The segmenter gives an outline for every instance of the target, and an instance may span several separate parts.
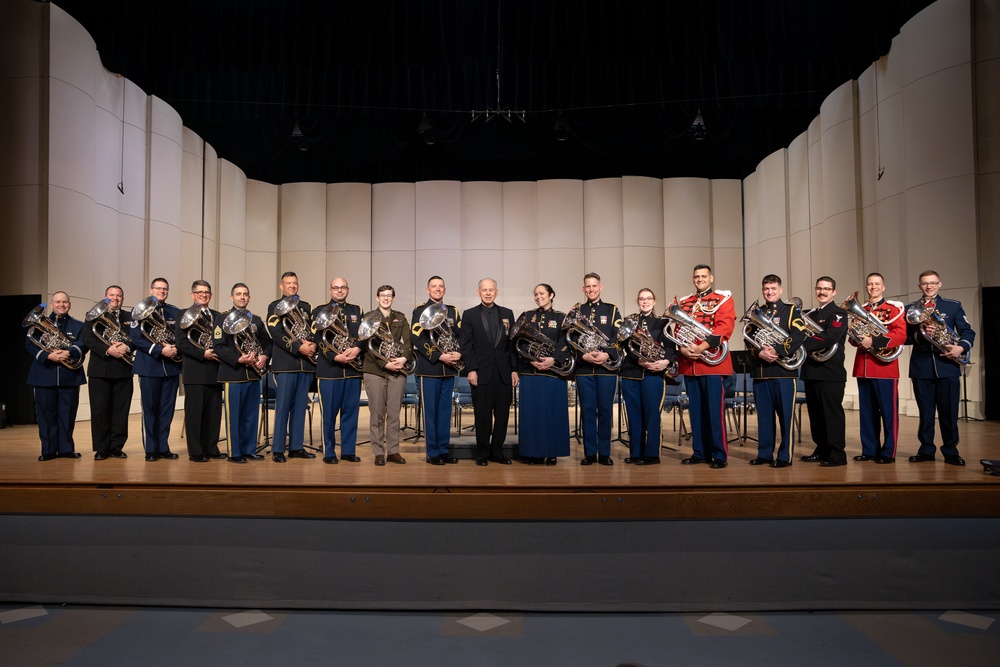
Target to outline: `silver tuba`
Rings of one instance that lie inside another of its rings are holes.
[[[314,333],[319,336],[319,346],[322,351],[331,350],[338,354],[343,353],[353,347],[358,347],[358,341],[351,337],[345,320],[344,321],[342,308],[336,304],[326,304],[313,311],[313,319],[312,326]],[[359,371],[363,369],[363,356],[359,355],[349,362],[352,367]]]
[[[666,349],[659,342],[655,340],[647,329],[639,325],[640,313],[634,313],[624,319],[617,335],[618,342],[627,342],[627,351],[632,354],[640,361],[651,363],[667,359]],[[677,361],[671,361],[666,370],[669,375],[676,376],[678,369]]]
[[[512,327],[508,338],[513,342],[517,354],[530,361],[540,362],[546,357],[554,357],[556,344],[533,323],[527,320],[526,314],[522,314]],[[575,356],[571,354],[563,364],[554,364],[549,370],[563,377],[568,377],[573,373],[575,366]]]
[[[246,309],[235,308],[226,315],[220,326],[224,332],[234,338],[234,342],[241,355],[248,355],[256,359],[265,353],[256,336],[256,329],[252,321],[252,314]]]
[[[743,336],[746,342],[758,351],[768,346],[773,347],[776,351],[783,348],[790,336],[782,327],[770,320],[759,306],[759,302],[755,301],[748,309],[740,320],[745,323],[743,329]],[[790,371],[797,370],[804,363],[806,356],[804,349],[800,347],[793,355],[786,357],[779,356],[777,363],[783,368]]]
[[[274,314],[282,319],[282,327],[291,339],[307,342],[313,342],[313,337],[309,322],[303,312],[299,307],[300,298],[297,294],[285,297],[278,301],[274,309]],[[316,365],[318,357],[318,351],[312,355],[304,357],[310,362]]]
[[[839,343],[834,343],[831,347],[807,353],[809,357],[818,362],[824,362],[828,360],[835,354],[839,347]],[[820,334],[824,332],[821,326],[817,323],[803,311],[801,313],[802,319],[805,325],[807,335],[812,336]],[[801,298],[794,296],[791,300],[801,311],[803,303]]]
[[[85,321],[92,324],[92,330],[95,336],[109,347],[120,342],[131,346],[131,339],[127,330],[115,319],[109,315],[109,309],[110,299],[105,298],[94,305],[86,314]],[[134,357],[131,350],[121,358],[131,366],[134,362]]]
[[[949,326],[945,320],[935,308],[933,303],[925,305],[920,302],[916,302],[907,308],[905,317],[909,324],[918,325],[921,333],[937,350],[943,353],[947,353],[950,347],[960,345],[961,340],[958,334]],[[970,363],[970,351],[965,351],[956,361],[963,365]]]
[[[439,303],[434,303],[427,306],[419,316],[419,323],[422,328],[428,331],[433,343],[444,353],[455,352],[461,352],[459,342],[452,325],[447,316],[448,310],[446,305]],[[452,365],[460,373],[466,365],[460,360]]]
[[[405,356],[403,342],[393,340],[392,335],[387,322],[382,321],[378,310],[374,310],[363,316],[359,326],[359,339],[368,341],[368,349],[371,354],[385,362],[390,362],[393,358]],[[402,373],[407,374],[413,371],[415,364],[411,359],[403,364]]]
[[[681,308],[676,297],[661,316],[673,322],[673,331],[665,327],[664,336],[680,348],[702,344],[713,332]],[[716,348],[710,348],[703,351],[700,356],[701,361],[711,366],[722,364],[729,352],[728,342],[724,341]]]
[[[45,315],[46,303],[41,303],[29,312],[22,321],[22,326],[28,328],[27,335],[31,342],[41,349],[51,353],[62,350],[67,350],[73,345],[73,341],[49,319]],[[77,359],[69,359],[59,363],[72,370],[79,370],[83,364],[83,357]]]
[[[132,318],[138,325],[143,336],[153,343],[161,346],[176,345],[174,333],[170,326],[168,326],[162,314],[157,308],[159,302],[157,298],[151,295],[139,302],[131,312]],[[182,357],[179,352],[170,360],[178,363],[182,362]]]
[[[568,344],[583,354],[600,350],[611,345],[610,339],[594,325],[590,319],[580,313],[581,303],[577,302],[566,315],[562,324],[562,329],[566,331],[566,339]],[[610,371],[618,371],[624,360],[624,355],[619,355],[617,359],[609,358],[600,365]]]
[[[187,340],[193,345],[203,350],[208,350],[213,348],[214,323],[212,319],[210,311],[197,304],[193,304],[181,316],[178,325],[181,329],[186,331]]]
[[[874,338],[878,336],[884,336],[888,334],[888,328],[872,314],[864,309],[857,299],[858,292],[854,292],[841,306],[849,315],[848,337],[856,343],[860,343],[863,338],[867,337]],[[872,354],[884,362],[890,362],[896,359],[902,354],[903,348],[901,346],[896,348],[869,349],[859,348]]]

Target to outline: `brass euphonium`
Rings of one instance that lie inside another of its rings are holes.
[[[566,340],[569,345],[583,354],[600,350],[611,345],[611,340],[593,324],[590,319],[580,313],[580,305],[579,301],[572,307],[563,320],[562,329],[566,331]],[[601,364],[604,368],[610,371],[618,371],[624,360],[624,356],[620,354],[616,359],[611,356]]]
[[[393,358],[405,356],[403,342],[393,340],[391,332],[387,322],[381,321],[379,310],[374,310],[363,316],[359,326],[359,340],[367,340],[368,349],[371,354],[385,362],[390,362]],[[402,367],[402,373],[407,374],[413,371],[416,363],[412,360],[407,360]]]
[[[157,298],[151,295],[139,302],[131,312],[132,318],[138,325],[143,336],[153,343],[161,346],[176,345],[173,329],[168,326],[162,314],[157,308],[159,302]],[[178,363],[182,362],[182,357],[179,352],[170,360]]]
[[[513,342],[517,354],[530,361],[541,362],[545,357],[555,357],[555,343],[547,336],[533,323],[528,321],[524,313],[512,327],[508,338]],[[565,362],[561,364],[555,363],[549,370],[563,377],[568,377],[573,373],[575,366],[575,356],[570,354]]]
[[[840,307],[847,311],[849,316],[848,335],[854,342],[860,344],[862,339],[866,337],[874,338],[880,336],[887,336],[888,328],[871,313],[865,310],[857,299],[858,292],[856,290]],[[884,362],[890,362],[900,356],[903,350],[902,346],[894,348],[868,349],[859,346],[859,350],[863,350],[872,354]]]
[[[351,337],[344,317],[342,308],[336,304],[326,304],[313,311],[313,332],[319,336],[320,349],[324,351],[331,350],[338,354],[346,352],[350,348],[359,346],[357,340]],[[352,367],[359,371],[363,369],[363,356],[359,355],[349,362]]]
[[[647,329],[639,325],[640,313],[634,313],[624,319],[619,329],[617,336],[619,342],[626,342],[626,351],[632,354],[640,361],[651,363],[667,359],[667,352],[663,345],[654,339]],[[676,361],[671,360],[666,370],[669,375],[675,376],[679,370]]]
[[[748,309],[740,320],[745,323],[743,329],[743,336],[746,342],[758,351],[768,346],[774,347],[775,351],[783,349],[790,336],[787,331],[767,317],[759,306],[759,302],[755,301]],[[790,371],[798,369],[804,363],[806,355],[804,349],[800,347],[793,355],[783,357],[779,355],[777,363],[783,368]]]
[[[695,345],[699,345],[712,335],[712,331],[681,308],[675,295],[673,302],[665,310],[662,317],[674,323],[672,329],[668,326],[664,328],[664,336],[680,348]],[[710,348],[703,351],[700,356],[701,361],[709,365],[714,366],[721,364],[727,356],[729,351],[728,342],[724,341],[716,348]]]
[[[250,356],[256,359],[265,353],[256,336],[256,329],[252,321],[252,314],[247,309],[235,308],[224,317],[221,326],[223,331],[234,338],[235,345],[240,354]]]
[[[313,338],[309,322],[299,306],[300,297],[296,294],[282,298],[275,306],[273,313],[282,319],[282,325],[289,338],[305,342],[312,342]],[[316,365],[318,357],[318,351],[312,355],[304,357],[312,363]]]
[[[22,321],[22,326],[28,328],[27,335],[31,342],[41,349],[50,353],[62,350],[67,350],[73,345],[73,341],[50,320],[44,315],[47,303],[42,303],[30,311]],[[75,359],[69,359],[59,363],[72,370],[79,370],[83,364],[83,358]]]
[[[187,340],[193,345],[203,350],[208,350],[213,348],[214,323],[209,310],[198,304],[194,304],[182,314],[178,324],[180,328],[186,331]]]
[[[821,326],[817,323],[802,310],[802,299],[794,296],[791,300],[796,306],[800,308],[802,319],[805,325],[807,335],[812,336],[820,334],[824,332]],[[809,357],[818,362],[824,362],[828,360],[835,354],[839,347],[839,343],[835,343],[830,347],[808,353]]]
[[[86,314],[85,321],[92,324],[92,331],[97,338],[110,347],[119,342],[131,346],[131,340],[128,332],[117,320],[110,316],[109,311],[110,299],[105,298],[94,305]],[[120,359],[132,366],[134,362],[134,357],[131,350]]]
[[[446,305],[439,303],[434,303],[429,305],[424,309],[419,317],[420,326],[429,332],[432,341],[443,353],[456,352],[461,352],[459,342],[451,323],[447,318],[448,310]],[[460,373],[466,365],[460,360],[452,365]]]
[[[961,342],[960,336],[949,326],[945,320],[935,308],[933,303],[925,304],[919,301],[907,308],[905,317],[907,322],[913,325],[918,325],[921,333],[937,350],[943,353],[949,352],[951,346],[959,346]],[[957,362],[963,365],[970,363],[970,351],[966,351],[958,358]]]

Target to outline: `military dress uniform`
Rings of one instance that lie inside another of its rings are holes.
[[[276,461],[282,461],[287,443],[288,457],[315,458],[314,454],[304,451],[305,416],[308,405],[308,393],[315,375],[316,365],[298,352],[303,342],[290,336],[283,326],[282,318],[273,313],[280,299],[272,302],[268,307],[267,329],[273,341],[273,356],[269,365],[275,385],[275,405],[274,428],[271,450]],[[311,318],[310,303],[300,300],[297,306],[306,322]]]
[[[256,454],[256,441],[259,415],[261,374],[251,365],[241,364],[238,359],[243,356],[237,344],[236,338],[223,330],[221,324],[230,311],[218,315],[214,331],[214,349],[220,360],[218,367],[218,382],[223,385],[228,421],[228,437],[230,460],[241,463],[252,457],[263,458]],[[264,354],[270,358],[272,351],[272,341],[261,319],[252,314],[252,332]]]
[[[637,357],[622,343],[623,352],[626,356],[619,373],[628,422],[630,453],[627,463],[647,464],[659,462],[661,443],[661,416],[667,381],[676,385],[674,378],[667,379],[666,371],[659,373],[652,372],[641,366]],[[663,346],[668,360],[673,361],[677,357],[675,345],[663,337],[664,320],[658,317],[639,314],[637,327],[645,330],[653,340]]]
[[[183,355],[182,376],[185,390],[184,405],[185,433],[189,458],[199,462],[204,462],[211,458],[225,458],[218,446],[222,413],[222,386],[218,383],[219,361],[204,359],[205,351],[190,341],[186,330],[181,329],[179,323],[174,330],[177,346]],[[219,315],[218,311],[206,308],[210,321],[210,327],[214,327]]]
[[[724,378],[733,374],[732,360],[728,354],[719,364],[713,366],[700,358],[692,360],[682,355],[678,355],[679,374],[685,377],[685,388],[689,398],[693,455],[683,463],[707,463],[723,468],[728,462],[728,450],[724,408]],[[711,350],[715,350],[730,339],[735,327],[735,310],[731,291],[709,289],[703,292],[689,294],[678,302],[679,307],[712,332],[706,340]]]
[[[426,451],[428,462],[458,462],[449,453],[452,398],[455,380],[459,373],[455,367],[439,361],[442,352],[434,342],[430,331],[423,329],[420,323],[420,316],[428,306],[436,303],[429,298],[426,303],[414,308],[411,320],[411,338],[414,348],[416,365],[414,373],[417,380],[421,404],[423,409]],[[456,338],[460,335],[461,320],[455,307],[446,304],[448,321]]]
[[[147,461],[162,458],[174,459],[178,456],[171,452],[168,442],[182,367],[181,362],[162,356],[162,346],[153,343],[144,336],[139,321],[132,320],[130,334],[136,353],[132,373],[139,377],[142,413],[144,444]],[[155,306],[171,332],[175,329],[181,311],[175,306],[161,301]]]
[[[855,359],[852,375],[857,378],[859,403],[860,433],[862,444],[862,455],[854,457],[856,461],[872,461],[890,463],[895,460],[898,435],[898,359],[886,362],[859,347]],[[898,347],[906,341],[906,327],[903,303],[881,299],[876,304],[866,303],[863,308],[872,314],[888,328],[888,335],[873,338],[873,350]],[[880,423],[883,433],[880,439]]]
[[[585,456],[581,463],[587,465],[598,461],[606,465],[611,465],[611,436],[615,395],[617,384],[617,371],[608,369],[601,365],[583,361],[583,354],[576,350],[576,377]],[[608,338],[609,344],[600,350],[610,355],[609,361],[617,361],[623,353],[617,342],[617,334],[622,318],[620,312],[614,304],[599,300],[581,304],[579,310],[580,316],[589,318],[596,328]]]
[[[936,452],[934,441],[934,416],[936,410],[940,426],[942,439],[941,452],[947,461],[961,465],[957,447],[959,440],[958,417],[962,368],[959,363],[943,357],[939,350],[924,337],[918,325],[907,324],[907,343],[913,345],[909,368],[909,376],[912,382],[919,412],[918,438],[920,445],[917,455],[911,459],[933,460]],[[965,350],[964,355],[968,354],[973,346],[975,334],[959,301],[945,298],[937,295],[930,300],[923,298],[910,305],[931,306],[940,314],[944,321],[958,336],[957,344]]]
[[[362,372],[349,364],[343,364],[333,361],[339,352],[321,343],[316,373],[323,416],[324,462],[338,463],[337,451],[336,425],[339,414],[341,435],[340,458],[354,463],[360,460],[356,455],[358,420],[362,382]],[[359,306],[352,304],[338,304],[331,299],[330,306],[339,305],[341,324],[351,338],[357,341],[358,329],[363,313]],[[363,361],[366,344],[358,341],[357,346],[363,351],[357,358]]]
[[[540,371],[533,366],[528,359],[520,357],[518,370],[519,378],[519,434],[518,451],[523,460],[530,463],[545,463],[555,465],[557,457],[570,456],[570,441],[568,407],[568,377],[561,376],[552,370]],[[555,367],[563,367],[575,353],[566,342],[562,324],[566,314],[552,309],[546,310],[539,308],[520,315],[553,342]]]
[[[41,446],[40,461],[61,457],[68,458],[80,458],[75,449],[73,435],[79,402],[80,386],[87,382],[82,366],[75,370],[48,359],[48,351],[41,349],[26,336],[25,343],[26,349],[33,361],[28,373],[27,384],[32,385]],[[88,351],[82,337],[84,323],[69,316],[50,313],[46,318],[65,335],[72,344],[68,349],[72,361],[82,360]]]
[[[109,456],[120,458],[126,457],[122,450],[128,438],[128,419],[134,388],[132,365],[123,359],[107,355],[109,345],[99,339],[94,332],[95,321],[85,323],[83,330],[83,339],[90,353],[87,373],[91,412],[92,447],[96,455],[102,458]],[[131,315],[123,309],[109,310],[104,315],[117,322],[124,332],[130,332]],[[124,343],[134,352],[134,346],[130,339]]]
[[[846,384],[845,351],[845,339],[848,329],[848,317],[846,312],[832,301],[821,307],[808,312],[809,317],[821,327],[822,331],[805,339],[803,346],[808,355],[801,369],[801,375],[804,385],[812,439],[816,445],[813,453],[802,460],[827,462],[827,465],[839,465],[846,462],[845,448],[846,424],[843,402]],[[836,344],[837,349],[829,359],[821,362],[813,358],[812,354],[828,350]]]
[[[759,352],[756,348],[753,352],[752,376],[758,423],[758,453],[752,464],[769,464],[775,467],[785,467],[791,464],[794,453],[794,434],[791,428],[795,399],[798,370],[787,370],[776,362],[767,362],[759,357]],[[799,308],[779,300],[774,303],[765,303],[761,309],[765,317],[788,333],[789,338],[773,348],[781,358],[791,357],[799,350],[805,338],[805,327]],[[776,437],[775,426],[776,417],[779,421],[781,440],[777,453],[775,451]]]

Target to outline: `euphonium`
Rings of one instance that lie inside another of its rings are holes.
[[[273,313],[282,319],[282,325],[286,333],[293,339],[305,342],[312,342],[313,338],[308,320],[299,306],[300,299],[298,295],[291,295],[281,299],[275,306]],[[318,351],[312,355],[304,358],[316,365],[318,357]]]
[[[241,355],[248,355],[255,359],[263,355],[264,351],[256,337],[256,328],[252,322],[252,314],[246,309],[235,308],[226,315],[221,325],[222,330],[234,338],[234,342]]]
[[[214,323],[208,310],[197,304],[193,304],[182,315],[179,321],[179,327],[186,332],[187,339],[195,346],[203,350],[208,350],[213,348]]]
[[[860,344],[861,340],[866,337],[874,338],[878,336],[887,336],[888,328],[871,313],[865,310],[856,298],[859,293],[855,292],[840,306],[849,313],[848,337],[856,343]],[[884,362],[890,362],[900,356],[903,350],[902,346],[895,348],[868,349],[858,347],[872,354]]]
[[[746,312],[740,320],[744,322],[743,333],[744,340],[755,349],[760,350],[768,346],[773,347],[776,351],[782,349],[790,337],[789,333],[766,316],[760,307],[759,302],[755,301]],[[798,369],[804,363],[806,355],[804,349],[800,347],[792,356],[784,357],[779,356],[777,363],[783,368],[790,371]]]
[[[839,347],[839,343],[835,343],[830,347],[808,353],[809,357],[818,362],[824,362],[830,359],[836,352]],[[821,326],[817,323],[803,311],[801,313],[807,335],[812,336],[820,334],[824,332]],[[791,301],[802,310],[802,300],[798,297],[793,297]]]
[[[636,313],[625,318],[620,327],[617,337],[619,342],[627,342],[627,351],[632,354],[640,361],[652,363],[666,359],[667,353],[664,347],[654,339],[646,328],[639,326],[640,314]],[[666,370],[669,375],[676,376],[678,369],[676,361],[671,361]]]
[[[375,310],[364,315],[359,326],[359,339],[368,341],[368,349],[371,354],[385,362],[390,362],[393,358],[405,356],[403,342],[393,340],[392,335],[387,322],[381,321],[379,311]],[[413,371],[415,364],[411,359],[403,364],[402,373],[407,374]]]
[[[85,322],[93,322],[92,329],[95,336],[109,347],[119,342],[130,345],[131,341],[128,331],[121,326],[118,321],[109,315],[109,309],[110,299],[105,298],[94,305],[87,313],[85,317]],[[121,358],[131,366],[134,362],[132,350]]]
[[[156,307],[159,302],[157,298],[151,295],[139,302],[131,312],[132,318],[138,325],[143,336],[153,343],[162,346],[170,345],[175,346],[175,338],[173,330],[167,324],[162,314]],[[182,360],[182,355],[178,352],[171,360],[179,364]]]
[[[949,347],[960,345],[961,340],[958,334],[949,326],[945,320],[935,308],[933,304],[923,305],[920,301],[911,305],[906,311],[906,321],[911,324],[918,325],[921,333],[936,349],[943,353],[950,352]],[[969,351],[965,351],[958,359],[958,363],[965,365],[971,361]]]
[[[513,342],[517,354],[530,361],[541,362],[545,357],[555,357],[555,343],[523,315],[515,323],[511,329],[509,339]],[[575,356],[571,354],[563,364],[554,364],[549,370],[563,377],[571,375],[575,367]]]
[[[50,353],[68,349],[73,345],[73,341],[50,320],[44,315],[47,304],[43,303],[31,310],[22,321],[22,326],[28,328],[27,336],[37,347]],[[79,370],[83,364],[83,358],[76,359],[70,359],[60,363],[71,370]]]
[[[583,354],[600,350],[611,345],[610,339],[594,325],[590,319],[580,313],[580,303],[576,303],[565,316],[561,328],[566,331],[566,340],[569,345]],[[612,371],[618,371],[624,360],[624,356],[620,355],[615,359],[610,357],[601,364],[606,369]]]
[[[668,327],[664,327],[664,336],[680,348],[702,344],[713,332],[681,308],[676,297],[661,316],[674,322],[672,332]],[[728,355],[728,343],[724,341],[716,348],[710,348],[703,351],[700,356],[701,361],[709,365],[714,366],[721,364]]]
[[[351,337],[346,323],[343,319],[343,310],[338,304],[326,304],[313,311],[313,330],[320,338],[320,348],[324,351],[331,350],[338,354],[346,352],[350,348],[359,346],[357,340]],[[363,369],[363,358],[360,354],[349,363],[352,367],[359,371]]]
[[[438,303],[434,303],[427,306],[419,317],[420,326],[429,332],[432,341],[443,353],[456,352],[461,352],[458,339],[450,322],[447,317],[448,309],[446,305]],[[460,359],[452,366],[460,373],[466,365]]]

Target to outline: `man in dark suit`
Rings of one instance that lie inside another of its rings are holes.
[[[465,311],[461,317],[463,324],[460,330],[460,346],[471,386],[477,446],[477,465],[486,466],[489,461],[510,465],[511,460],[503,455],[502,448],[505,440],[514,387],[518,384],[516,352],[507,337],[514,320],[512,311],[494,303],[498,293],[496,281],[490,278],[479,280],[478,289],[481,304]]]
[[[129,335],[131,318],[127,312],[122,310],[123,288],[114,284],[106,289],[104,301],[96,304],[106,311],[103,315],[87,321],[83,329],[83,339],[91,353],[88,368],[88,383],[91,408],[91,426],[94,455],[95,460],[104,460],[110,457],[123,459],[128,457],[122,449],[128,438],[128,421],[133,392],[132,365],[133,346]]]

